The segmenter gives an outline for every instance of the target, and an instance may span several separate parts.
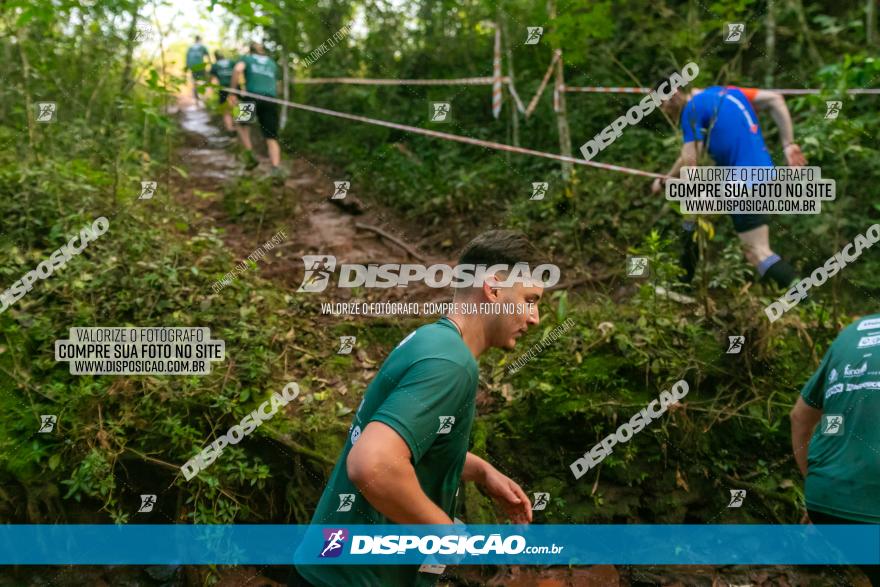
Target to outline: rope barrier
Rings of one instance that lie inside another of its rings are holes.
[[[221,88],[225,91],[231,93],[288,106],[293,108],[400,130],[437,138],[499,150],[561,161],[602,169],[646,177],[657,178],[668,178],[664,175],[621,166],[590,161],[549,153],[468,137],[375,119],[287,101],[231,88]]]
[[[335,77],[337,78],[305,78],[292,80],[292,84],[342,84],[365,85],[389,85],[393,86],[412,85],[492,85],[495,80],[495,77],[480,77],[449,79],[407,79],[385,78],[382,79],[366,78]],[[504,76],[500,78],[502,82],[510,82],[509,76]]]
[[[583,86],[579,87],[573,86],[562,86],[563,91],[568,92],[597,93],[617,93],[640,94],[648,94],[653,88],[641,87],[617,87]],[[800,95],[819,94],[823,91],[820,89],[768,89],[764,90],[785,95]],[[865,89],[857,88],[846,90],[848,94],[856,95],[863,94],[880,94],[880,89]]]

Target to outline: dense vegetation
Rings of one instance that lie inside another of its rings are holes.
[[[240,261],[224,244],[223,227],[206,228],[191,205],[174,196],[187,188],[188,162],[174,156],[183,139],[168,106],[174,103],[183,78],[166,60],[138,61],[136,23],[150,23],[151,5],[140,0],[13,2],[1,6],[4,99],[0,101],[0,280],[4,289],[44,259],[72,234],[102,214],[111,220],[110,232],[0,315],[0,519],[18,522],[132,521],[139,492],[160,493],[157,521],[306,523],[345,437],[353,410],[383,357],[421,320],[364,319],[344,324],[319,314],[315,300],[254,272],[214,295],[210,285]],[[727,218],[701,224],[706,256],[692,290],[677,285],[677,213],[642,178],[577,166],[566,182],[558,164],[292,110],[282,138],[286,152],[349,178],[358,197],[392,212],[397,231],[426,250],[451,257],[465,240],[494,225],[522,229],[564,269],[564,281],[582,280],[576,288],[549,293],[541,305],[542,323],[512,354],[490,351],[481,361],[481,403],[472,445],[530,491],[548,491],[552,503],[539,519],[549,522],[797,522],[803,487],[790,453],[788,413],[798,391],[841,326],[876,307],[880,262],[871,250],[779,322],[769,325],[761,309],[779,293],[754,281]],[[693,59],[702,68],[696,86],[718,83],[768,87],[823,87],[823,95],[787,99],[806,158],[837,182],[837,199],[816,216],[773,217],[773,246],[806,274],[880,217],[877,96],[840,97],[845,89],[880,86],[876,39],[869,42],[863,3],[727,0],[712,2],[559,2],[552,21],[543,2],[415,0],[404,10],[385,2],[220,1],[241,39],[264,34],[271,54],[295,64],[296,77],[452,78],[490,75],[495,20],[504,24],[523,100],[532,97],[556,47],[563,49],[567,85],[643,85]],[[53,358],[53,342],[82,326],[205,326],[226,343],[227,360],[205,377],[75,377]],[[515,140],[508,95],[500,119],[492,119],[488,87],[294,85],[292,101],[501,142]],[[292,379],[304,389],[299,401],[192,481],[185,483],[177,468],[198,449]],[[656,422],[577,482],[567,465],[681,377],[692,385],[685,407]],[[265,183],[241,177],[201,196],[224,202],[231,219],[247,230],[269,232],[295,223],[294,208]],[[658,113],[624,133],[598,160],[652,171],[666,171],[679,148],[673,128]],[[567,93],[567,111],[574,150],[638,100],[636,96]],[[560,152],[551,86],[531,118],[517,120],[516,140],[530,149]],[[655,295],[650,285],[624,278],[625,257],[632,252],[650,256],[654,282],[697,298],[685,305]],[[577,325],[511,377],[505,367],[568,317]],[[469,487],[461,517],[470,522],[496,520],[488,500]],[[355,20],[366,23],[307,68],[301,61],[342,27]],[[428,100],[451,100],[454,121],[445,127],[426,122]],[[721,24],[747,22],[747,45],[719,43]],[[58,102],[58,122],[37,125],[29,112],[44,99]],[[337,356],[334,345],[340,334],[356,334],[366,356]],[[157,177],[165,193],[150,202],[137,202],[140,180]],[[739,510],[725,508],[730,487],[745,487],[757,498]],[[59,435],[35,435],[40,414],[59,414]],[[783,161],[772,120],[761,119],[775,161]],[[552,193],[542,201],[528,201],[532,181],[550,181]],[[746,335],[746,352],[726,355],[727,335]],[[839,120],[824,120],[826,98],[845,101]],[[526,25],[546,27],[539,45],[523,45]]]

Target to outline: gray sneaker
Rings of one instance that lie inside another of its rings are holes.
[[[279,166],[273,166],[271,170],[269,175],[272,181],[273,185],[279,186],[284,184],[285,179],[288,174]]]

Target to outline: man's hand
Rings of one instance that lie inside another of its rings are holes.
[[[485,490],[488,495],[501,507],[512,522],[516,524],[526,524],[532,521],[531,503],[519,485],[489,464],[483,479],[478,482]]]
[[[800,166],[805,166],[807,162],[798,144],[796,143],[790,143],[783,149],[789,166],[795,167]]]

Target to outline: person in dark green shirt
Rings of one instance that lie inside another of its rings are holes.
[[[212,78],[212,82],[222,88],[227,87],[231,87],[232,75],[235,64],[234,60],[226,59],[219,50],[215,52],[215,62],[212,66],[210,71]],[[219,103],[221,104],[224,123],[227,132],[235,133],[231,112],[227,104],[227,99],[229,95],[227,91],[219,89]]]
[[[279,69],[275,61],[266,55],[263,46],[259,43],[251,43],[249,54],[241,57],[234,67],[231,83],[237,88],[242,76],[245,78],[245,90],[250,93],[272,98],[276,97]],[[268,148],[271,166],[271,176],[276,183],[283,183],[284,173],[280,166],[280,146],[278,142],[279,110],[277,103],[250,96],[242,97],[241,102],[253,102],[255,106],[255,114]],[[258,164],[253,152],[248,127],[239,125],[239,136],[245,149],[244,155],[246,169],[252,169]]]
[[[194,44],[188,48],[185,60],[186,65],[185,69],[191,72],[193,87],[193,96],[196,103],[198,104],[200,100],[198,93],[198,87],[207,77],[205,58],[210,56],[208,50],[201,42],[201,37],[196,35]]]
[[[880,523],[880,427],[876,422],[880,409],[880,313],[856,321],[841,332],[827,351],[818,368],[804,386],[791,414],[793,452],[798,465],[805,478],[806,521],[822,524]],[[880,569],[876,567],[862,567],[874,584],[880,587]]]
[[[478,383],[477,358],[491,346],[512,350],[529,327],[539,324],[537,305],[544,291],[541,282],[528,282],[502,286],[496,280],[506,278],[506,272],[497,272],[478,287],[456,288],[453,311],[434,323],[422,326],[404,338],[384,361],[355,414],[343,448],[312,518],[312,524],[452,524],[459,481],[475,481],[502,507],[514,523],[531,522],[531,503],[519,485],[482,459],[468,451]],[[297,565],[298,574],[290,584],[326,587],[347,586],[433,586],[442,570],[433,567],[403,566]],[[527,263],[534,270],[537,254],[523,235],[509,231],[489,231],[467,244],[458,263],[484,265]],[[465,311],[461,304],[495,303],[521,304],[522,313],[473,313]],[[302,558],[316,558],[312,545],[303,546]]]

